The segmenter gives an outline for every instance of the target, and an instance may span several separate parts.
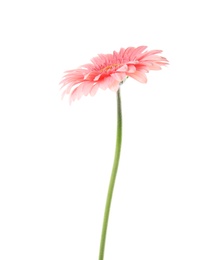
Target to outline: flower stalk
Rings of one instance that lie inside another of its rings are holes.
[[[99,260],[103,260],[104,259],[104,255],[106,238],[108,223],[110,210],[113,192],[117,173],[119,162],[121,149],[122,137],[122,114],[121,105],[120,86],[117,92],[117,125],[116,144],[115,153],[112,171],[108,190],[106,203],[105,207],[103,223],[101,237],[99,253]]]

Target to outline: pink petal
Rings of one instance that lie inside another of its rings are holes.
[[[119,54],[115,51],[113,51],[113,56],[116,62],[117,61],[120,59]]]
[[[79,100],[83,94],[83,87],[84,86],[80,85],[78,87],[74,89],[70,96],[70,101],[69,99],[70,103],[76,99],[78,99]]]
[[[128,70],[128,66],[126,64],[117,69],[117,72],[127,72]]]
[[[100,58],[102,64],[107,62],[107,58],[106,55],[102,54],[98,54],[98,55]]]
[[[81,66],[81,68],[90,70],[94,69],[94,65],[92,64],[85,64]]]
[[[121,48],[119,53],[120,57],[121,58],[122,58],[125,51],[125,49],[123,48]]]
[[[94,81],[98,81],[102,74],[98,74],[94,79]]]
[[[64,90],[61,95],[61,99],[63,99],[66,94],[66,90]]]
[[[126,74],[124,73],[115,73],[111,74],[111,76],[112,77],[120,83],[122,81],[123,81],[126,76]]]
[[[100,64],[100,59],[97,57],[95,57],[91,59],[91,62],[96,66],[100,65],[101,63]]]
[[[77,91],[78,87],[75,89],[74,89],[70,96],[69,101],[70,105],[72,102],[73,101],[76,99],[77,95]]]
[[[140,46],[136,48],[133,52],[130,57],[131,60],[134,60],[137,56],[138,55],[139,55],[148,47],[146,46]]]
[[[141,60],[146,57],[149,56],[157,54],[163,52],[160,50],[154,50],[150,51],[147,51],[138,57],[139,60]]]
[[[128,72],[130,73],[134,73],[136,71],[136,67],[133,65],[128,65]]]
[[[92,87],[94,83],[90,81],[87,81],[82,83],[82,87],[83,95],[87,96],[89,94]]]
[[[113,81],[111,85],[110,84],[109,89],[115,92],[117,92],[117,91],[119,88],[119,82],[117,81]]]
[[[125,50],[124,57],[127,57],[129,59],[131,54],[134,50],[136,48],[132,47],[129,47]]]
[[[74,82],[72,83],[71,83],[67,86],[66,91],[67,94],[69,94],[73,86],[74,86],[79,83]]]
[[[93,96],[94,96],[98,90],[98,85],[96,84],[91,88],[90,95]]]
[[[130,73],[132,74],[128,73],[127,75],[142,83],[146,83],[147,81],[147,79],[145,73],[138,71],[134,72],[136,73]]]
[[[151,63],[153,64],[146,67],[150,70],[161,70],[161,68],[158,64],[154,63]]]
[[[110,84],[110,83],[112,80],[112,78],[111,77],[107,77],[101,80],[96,83],[99,89],[100,88],[104,90],[108,88]]]

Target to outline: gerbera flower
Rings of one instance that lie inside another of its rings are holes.
[[[161,50],[157,50],[147,51],[145,46],[141,46],[136,48],[132,47],[125,48],[121,48],[119,52],[114,51],[113,54],[99,54],[98,56],[91,59],[91,63],[83,65],[76,69],[72,70],[66,71],[64,76],[61,82],[63,91],[62,96],[69,95],[70,103],[76,99],[80,99],[82,95],[86,96],[89,94],[94,97],[99,88],[104,89],[104,90],[108,88],[116,92],[119,88],[120,83],[124,81],[127,77],[131,77],[138,81],[142,83],[146,83],[147,81],[146,73],[152,70],[160,70],[162,66],[168,64],[167,59],[158,55],[158,54],[162,52]]]
[[[105,245],[108,223],[113,192],[120,158],[122,138],[122,119],[121,98],[119,85],[120,86],[129,76],[142,83],[146,83],[147,81],[146,73],[152,70],[157,70],[161,69],[161,66],[168,64],[167,59],[157,54],[163,52],[159,50],[146,51],[147,46],[141,46],[136,48],[132,47],[125,49],[121,48],[119,52],[114,51],[113,54],[100,54],[91,60],[92,63],[84,65],[74,70],[67,71],[60,84],[62,84],[63,92],[62,96],[69,95],[70,102],[80,98],[83,95],[95,95],[95,94],[99,88],[106,90],[108,88],[116,92],[117,92],[117,123],[116,146],[112,171],[109,184],[102,228],[99,252],[99,260],[104,260]]]

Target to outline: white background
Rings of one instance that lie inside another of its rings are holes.
[[[7,260],[70,260],[97,260],[104,205],[114,152],[116,124],[116,98],[113,92],[100,90],[95,97],[85,97],[69,106],[67,100],[60,101],[59,82],[65,70],[74,69],[87,62],[99,53],[110,53],[123,47],[146,45],[151,49],[161,49],[170,63],[168,67],[148,74],[148,83],[144,85],[129,78],[122,87],[123,131],[122,153],[111,211],[105,256],[105,260],[154,260],[162,259],[169,260],[216,259],[216,134],[216,96],[215,63],[216,58],[215,43],[215,14],[214,1],[182,1],[160,0],[106,1],[99,0],[59,1],[9,1],[3,0],[0,5],[0,121],[1,125],[0,132],[0,260]]]

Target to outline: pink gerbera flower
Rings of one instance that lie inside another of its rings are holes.
[[[167,59],[156,54],[163,52],[159,50],[146,51],[147,46],[141,46],[136,48],[132,47],[128,47],[127,49],[121,48],[119,52],[114,51],[113,54],[99,54],[98,56],[91,59],[91,63],[83,65],[76,69],[67,71],[61,82],[63,90],[62,96],[69,95],[70,103],[76,99],[80,99],[82,95],[89,95],[94,96],[99,88],[104,89],[104,90],[108,88],[116,92],[119,88],[120,83],[124,81],[127,77],[131,77],[138,81],[142,83],[146,83],[147,81],[146,73],[150,70],[160,70],[162,66],[168,64]]]
[[[107,196],[105,207],[101,236],[99,252],[99,260],[104,260],[105,245],[108,223],[113,192],[120,158],[122,138],[122,119],[121,98],[119,86],[124,82],[126,78],[131,77],[140,82],[145,83],[147,82],[146,73],[150,70],[157,70],[161,69],[161,66],[168,64],[167,59],[158,55],[161,51],[160,50],[146,51],[147,46],[141,46],[136,48],[132,47],[125,49],[121,48],[119,52],[114,51],[113,54],[100,54],[96,57],[92,59],[92,63],[84,65],[74,70],[67,71],[61,82],[63,90],[62,96],[69,95],[70,102],[80,98],[83,95],[95,95],[95,94],[99,88],[106,90],[108,88],[116,92],[117,102],[117,121],[116,144],[114,159]]]

